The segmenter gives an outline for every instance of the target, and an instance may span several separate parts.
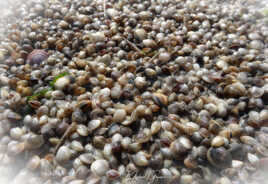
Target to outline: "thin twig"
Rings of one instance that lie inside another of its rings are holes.
[[[56,147],[53,154],[55,155],[57,152],[57,151],[59,148],[63,143],[67,137],[73,130],[76,126],[76,124],[77,123],[73,122],[71,124],[66,131],[65,131]]]
[[[140,50],[136,45],[125,38],[124,38],[128,43],[130,45],[131,45],[137,52],[142,53],[144,52]]]
[[[152,62],[159,54],[159,52],[158,52],[147,62]]]

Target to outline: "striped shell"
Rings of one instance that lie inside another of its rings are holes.
[[[38,49],[33,50],[30,54],[29,54],[27,58],[27,62],[31,65],[35,65],[35,64],[39,65],[50,56],[48,54],[46,51]]]

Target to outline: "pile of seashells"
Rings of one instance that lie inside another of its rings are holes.
[[[191,184],[262,184],[267,181],[268,155],[268,12],[256,7],[259,2],[251,0],[61,0],[13,1],[8,12],[0,19],[0,172],[13,184],[93,184],[148,183]]]

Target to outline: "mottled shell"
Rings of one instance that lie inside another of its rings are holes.
[[[210,163],[214,166],[219,168],[223,168],[228,166],[230,165],[232,160],[232,156],[229,151],[224,148],[225,147],[213,148],[212,147],[208,150],[207,154],[207,158]]]
[[[39,65],[50,56],[48,54],[46,51],[38,49],[33,50],[28,56],[27,59],[28,64],[33,65],[37,64],[38,65]]]

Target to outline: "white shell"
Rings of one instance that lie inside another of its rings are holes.
[[[224,145],[224,138],[220,136],[215,136],[217,137],[214,137],[211,143],[211,146],[215,147],[219,147],[223,145]]]
[[[70,83],[70,78],[66,76],[62,77],[58,79],[57,80],[54,85],[54,87],[58,90],[62,90],[67,87]]]
[[[99,176],[104,176],[109,169],[109,164],[106,160],[100,159],[101,160],[97,160],[92,163],[91,167],[91,171],[95,174]]]
[[[64,162],[68,161],[71,157],[71,153],[70,149],[66,146],[61,146],[57,152],[56,156],[56,160],[59,162]]]

